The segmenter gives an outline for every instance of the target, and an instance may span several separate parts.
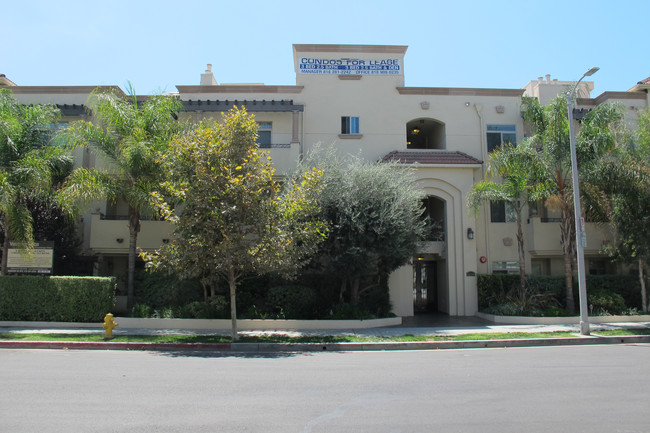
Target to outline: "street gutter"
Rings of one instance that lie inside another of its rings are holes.
[[[599,336],[593,334],[589,336],[558,338],[510,339],[490,340],[438,341],[406,342],[355,342],[333,343],[179,343],[113,342],[37,341],[18,341],[4,340],[0,341],[0,349],[52,349],[75,350],[120,350],[165,352],[170,351],[214,351],[236,353],[299,352],[327,352],[416,350],[470,349],[477,348],[505,348],[547,346],[561,346],[607,344],[627,344],[650,343],[650,336]]]

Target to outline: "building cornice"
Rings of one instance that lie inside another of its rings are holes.
[[[13,86],[8,89],[15,94],[89,94],[96,90],[103,90],[114,91],[123,95],[123,91],[117,86]]]
[[[387,45],[347,45],[325,44],[293,44],[294,52],[323,52],[346,53],[371,53],[394,54],[404,54],[408,48],[407,46]]]
[[[491,96],[514,97],[520,97],[524,94],[524,89],[496,89],[474,88],[452,88],[430,87],[397,87],[398,93],[402,95],[427,95],[450,96]]]
[[[189,85],[177,85],[180,94],[186,94],[190,93],[194,94],[198,93],[205,94],[245,93],[249,94],[256,93],[263,94],[261,93],[278,94],[284,93],[289,94],[297,94],[302,92],[304,86],[276,85],[219,85],[211,86]]]

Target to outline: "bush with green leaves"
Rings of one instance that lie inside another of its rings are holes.
[[[591,275],[587,277],[588,293],[602,289],[606,289],[622,296],[627,307],[641,309],[641,298],[640,283],[637,275]]]
[[[102,321],[105,315],[113,309],[115,302],[115,295],[116,283],[113,277],[61,277],[10,275],[0,277],[0,320],[52,321],[75,322],[89,322]]]
[[[317,318],[319,308],[317,295],[315,291],[308,287],[297,285],[272,286],[268,291],[266,298],[266,305],[268,311],[278,314],[282,313],[283,318],[298,319],[313,319]]]
[[[173,306],[181,306],[202,299],[202,290],[199,283],[195,280],[180,280],[176,276],[165,271],[139,270],[135,276],[135,297],[138,304],[144,304],[155,309]]]
[[[567,315],[566,309],[561,308],[564,290],[564,278],[560,276],[527,276],[527,288],[523,296],[517,290],[518,275],[492,274],[480,274],[478,278],[479,308],[483,312],[500,315],[562,316]],[[606,275],[598,276],[590,275],[587,279],[587,291],[590,314],[598,315],[603,314],[617,315],[632,311],[640,307],[639,282],[635,276],[625,275]],[[578,296],[576,284],[574,296]]]
[[[308,272],[337,281],[329,287],[340,301],[360,306],[365,294],[381,286],[381,279],[409,261],[417,251],[419,245],[430,231],[422,217],[424,192],[414,184],[413,170],[396,162],[370,162],[357,157],[340,158],[335,147],[324,149],[315,148],[305,160],[303,167],[318,167],[322,172],[322,189],[317,199],[320,209],[319,218],[328,223],[327,237],[312,257]]]
[[[601,288],[594,290],[588,290],[588,301],[590,314],[597,315],[618,315],[623,314],[626,310],[625,300],[621,295],[611,290]]]

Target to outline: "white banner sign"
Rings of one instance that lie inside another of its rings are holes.
[[[348,75],[397,75],[401,74],[401,70],[400,59],[391,58],[366,60],[360,59],[329,59],[305,57],[299,58],[299,73],[306,74],[325,74]]]
[[[54,254],[53,250],[54,242],[36,242],[32,255],[28,256],[25,252],[13,245],[9,246],[7,257],[7,263],[8,273],[27,273],[50,274],[52,271]]]

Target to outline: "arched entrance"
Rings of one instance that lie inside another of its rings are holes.
[[[427,238],[417,255],[413,260],[413,298],[415,314],[426,314],[442,312],[448,313],[448,286],[446,282],[446,229],[447,231],[445,201],[435,196],[428,196],[423,201],[423,218],[428,221],[430,228]]]
[[[435,149],[440,150],[446,148],[445,135],[445,124],[437,120],[429,118],[419,118],[407,122],[406,129],[407,149]]]

